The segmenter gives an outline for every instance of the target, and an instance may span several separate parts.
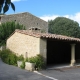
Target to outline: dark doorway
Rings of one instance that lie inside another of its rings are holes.
[[[80,64],[80,43],[76,43],[75,48],[75,56],[76,64]]]
[[[47,65],[52,65],[65,64],[70,63],[71,57],[71,46],[69,42],[61,41],[49,39],[47,41]]]

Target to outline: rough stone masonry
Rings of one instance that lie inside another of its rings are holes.
[[[48,32],[48,22],[45,21],[33,15],[28,12],[24,12],[24,13],[13,14],[9,15],[1,15],[0,20],[1,18],[1,23],[9,21],[14,21],[19,23],[20,24],[24,25],[26,28],[27,29],[31,28],[32,27],[40,28],[42,31],[43,32]]]

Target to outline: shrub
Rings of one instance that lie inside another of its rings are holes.
[[[1,56],[1,49],[0,51],[0,58]]]
[[[19,67],[22,69],[26,68],[25,67],[25,61],[23,61],[21,66]]]
[[[9,64],[12,65],[16,65],[17,63],[17,59],[16,55],[14,55],[13,53],[9,55]]]
[[[23,55],[21,55],[17,57],[18,62],[19,61],[23,61],[24,59]]]
[[[4,50],[0,52],[2,61],[8,64],[12,65],[16,65],[17,63],[17,56],[14,54],[12,54],[14,53],[7,49],[5,50]]]
[[[27,62],[35,63],[35,69],[39,69],[38,70],[42,68],[43,68],[44,64],[44,61],[42,56],[41,55],[37,55],[37,56],[29,58],[26,59],[26,63]]]

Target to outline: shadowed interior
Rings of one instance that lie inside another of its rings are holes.
[[[49,39],[47,41],[47,65],[54,65],[59,64],[70,63],[71,57],[71,47],[70,42],[62,41],[58,40],[60,41],[57,40],[53,40]]]

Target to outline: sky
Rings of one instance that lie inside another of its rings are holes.
[[[14,4],[16,8],[15,12],[10,8],[8,12],[5,14],[12,14],[19,13],[28,12],[38,17],[39,17],[44,20],[47,21],[52,19],[53,20],[57,17],[66,17],[78,22],[80,25],[80,0],[11,0]]]

